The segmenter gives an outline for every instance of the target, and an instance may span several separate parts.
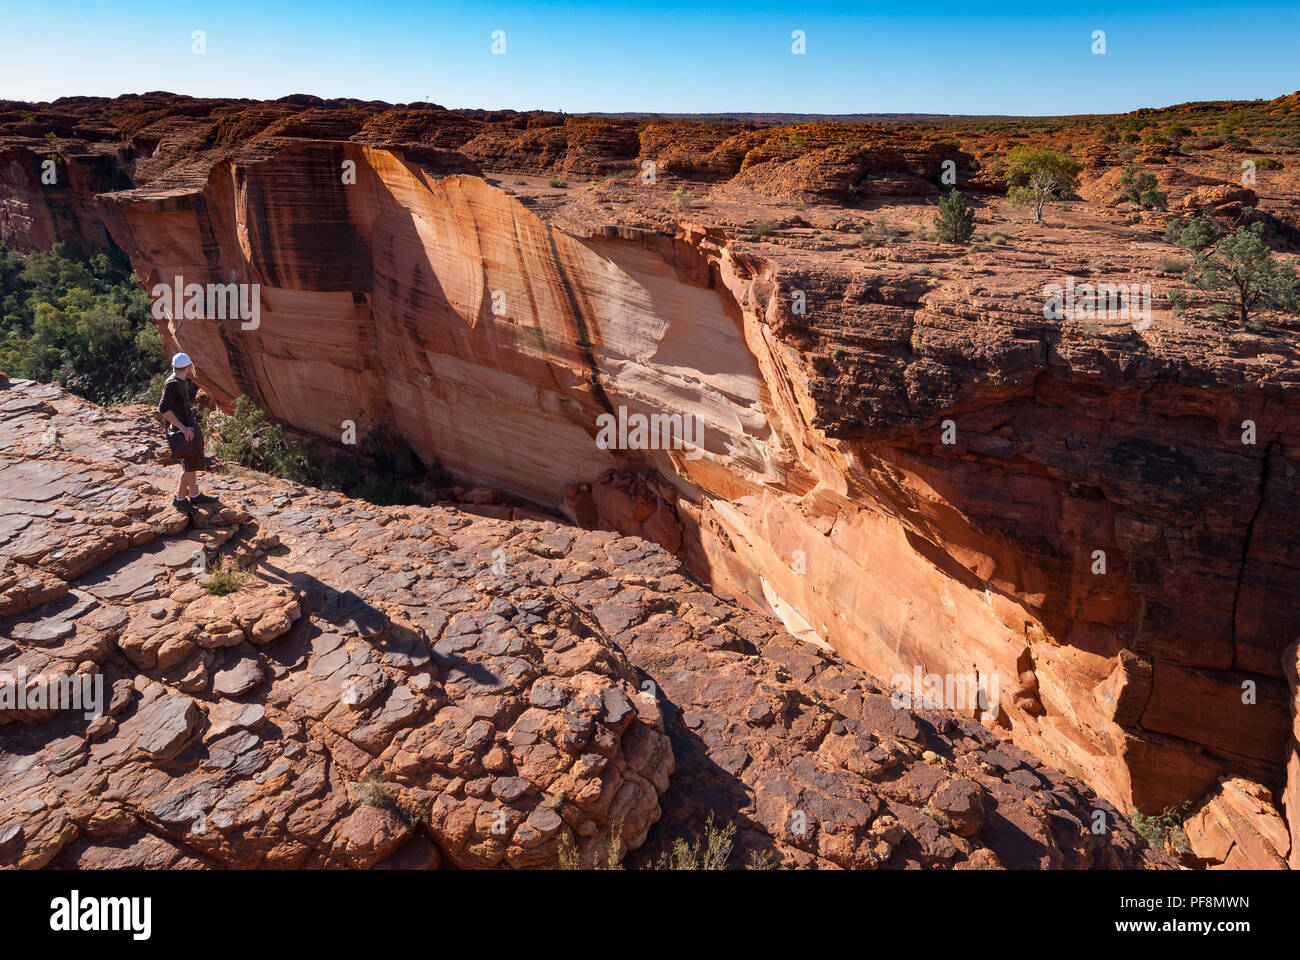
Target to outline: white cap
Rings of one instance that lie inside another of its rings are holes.
[[[191,365],[192,361],[188,354],[181,352],[174,355],[171,362],[173,369],[182,369]]]

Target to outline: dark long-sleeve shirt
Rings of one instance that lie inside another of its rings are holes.
[[[161,414],[172,412],[182,425],[192,428],[198,426],[193,418],[191,410],[191,402],[193,398],[191,385],[193,381],[187,380],[181,380],[172,375],[166,379],[157,410]]]

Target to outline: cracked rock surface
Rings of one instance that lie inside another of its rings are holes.
[[[532,520],[496,520],[436,507],[380,507],[256,475],[207,477],[221,501],[188,519],[170,507],[173,470],[156,462],[157,427],[143,408],[104,410],[49,386],[0,379],[0,685],[33,684],[61,675],[103,685],[101,716],[34,703],[0,713],[0,864],[11,867],[555,867],[571,847],[586,864],[606,855],[617,832],[630,863],[651,863],[677,839],[700,837],[708,816],[737,827],[733,867],[763,853],[783,867],[1165,867],[1109,803],[968,717],[949,712],[899,709],[858,668],[705,591],[672,556],[648,541]],[[217,557],[234,559],[250,572],[234,592],[214,596],[205,585]]]

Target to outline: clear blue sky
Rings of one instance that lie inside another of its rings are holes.
[[[1204,99],[1269,99],[1300,88],[1300,2],[1292,0],[1109,2],[1079,7],[1057,3],[847,2],[624,0],[519,3],[368,0],[271,0],[186,3],[155,0],[0,0],[0,99],[48,100],[67,95],[104,95],[163,90],[193,95],[271,99],[295,92],[403,102],[431,100],[446,106],[591,111],[850,113],[895,112],[1042,114],[1111,112]],[[807,54],[791,54],[791,33],[806,31]],[[191,32],[206,31],[207,54],[191,53]],[[1093,30],[1106,31],[1106,55],[1091,54]],[[491,54],[493,30],[506,33],[506,55]]]

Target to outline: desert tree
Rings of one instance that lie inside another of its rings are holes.
[[[1194,260],[1183,277],[1186,281],[1205,293],[1227,295],[1218,301],[1232,304],[1243,326],[1260,309],[1270,308],[1289,313],[1300,312],[1300,287],[1294,266],[1278,259],[1263,238],[1263,224],[1258,222],[1240,227],[1220,237],[1214,237],[1212,224],[1200,218],[1193,218],[1187,223],[1176,226],[1172,224],[1167,234],[1175,243],[1193,252]]]
[[[1078,188],[1078,176],[1084,167],[1081,163],[1062,152],[1022,146],[1014,149],[1009,156],[1006,177],[1009,201],[1015,206],[1033,208],[1035,222],[1041,222],[1043,206],[1048,202],[1070,196]]]

